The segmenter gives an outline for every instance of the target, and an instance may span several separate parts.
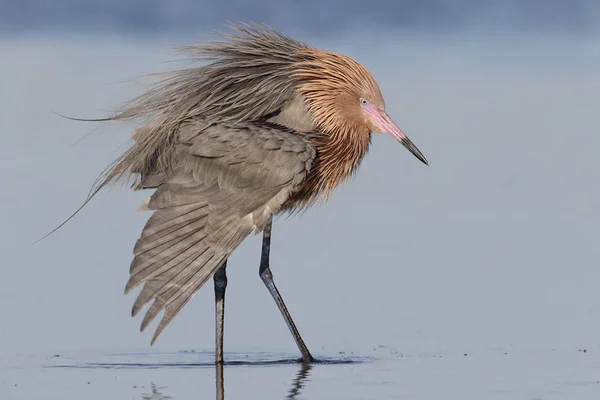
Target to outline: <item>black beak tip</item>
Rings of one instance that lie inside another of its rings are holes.
[[[429,166],[429,162],[416,146],[407,138],[407,139],[402,141],[402,144],[417,158],[426,165]]]

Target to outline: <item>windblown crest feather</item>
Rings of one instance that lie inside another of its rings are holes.
[[[102,122],[139,120],[147,123],[134,130],[131,136],[137,143],[107,167],[96,180],[83,204],[72,214],[54,229],[35,242],[40,241],[58,230],[82,210],[100,190],[110,183],[133,174],[143,173],[155,168],[168,168],[170,163],[168,150],[174,133],[179,125],[187,119],[200,115],[216,120],[236,122],[245,119],[258,119],[278,109],[293,92],[294,83],[289,65],[300,60],[298,50],[309,48],[305,44],[260,25],[243,24],[232,27],[235,32],[222,34],[230,41],[203,42],[179,48],[179,50],[196,56],[199,61],[214,61],[208,65],[149,75],[158,78],[145,92],[125,104],[122,110],[111,117],[95,119],[69,118],[73,120]],[[269,96],[259,96],[271,90],[281,94],[277,99],[268,101]],[[247,90],[239,90],[240,84],[245,86]]]
[[[131,136],[136,144],[106,169],[100,177],[81,207],[55,230],[59,228],[78,212],[106,185],[130,174],[143,174],[155,169],[169,169],[171,162],[170,146],[174,134],[181,123],[191,118],[200,116],[207,122],[221,122],[262,121],[279,110],[299,93],[308,101],[310,110],[320,128],[334,134],[349,129],[348,122],[332,111],[341,92],[356,93],[363,92],[370,93],[373,102],[383,102],[378,86],[367,69],[352,59],[341,54],[318,50],[274,30],[260,25],[244,24],[232,27],[234,32],[221,34],[226,40],[202,42],[177,49],[191,55],[191,61],[209,62],[205,65],[151,75],[159,79],[143,93],[125,105],[124,109],[113,116],[95,121],[143,120],[146,124],[134,130]],[[326,187],[328,192],[343,178],[333,171],[337,165],[332,159],[327,163],[320,162],[321,168],[332,169],[328,174],[333,178]],[[314,183],[314,189],[319,193],[324,186],[320,183]],[[339,174],[348,175],[348,167],[342,167]],[[323,159],[332,158],[332,152],[321,154]],[[342,143],[340,135],[333,141]],[[361,153],[367,149],[350,149]]]
[[[75,215],[106,185],[130,174],[147,172],[148,168],[165,168],[170,165],[168,147],[177,128],[183,121],[201,115],[208,121],[231,122],[259,120],[281,108],[284,103],[293,97],[297,79],[293,75],[292,65],[305,60],[304,50],[311,48],[303,43],[260,25],[242,24],[232,26],[233,32],[221,34],[229,40],[204,42],[182,47],[177,50],[190,54],[192,61],[210,62],[206,65],[150,75],[158,79],[145,92],[124,105],[123,110],[111,117],[100,119],[78,119],[85,121],[118,121],[141,120],[146,124],[134,130],[131,136],[137,144],[110,165],[100,176],[81,207],[48,235],[60,228]],[[274,99],[273,93],[279,94]]]

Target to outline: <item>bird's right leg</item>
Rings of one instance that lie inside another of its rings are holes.
[[[308,349],[300,335],[298,330],[277,288],[274,283],[272,273],[270,269],[269,258],[272,221],[271,219],[263,230],[263,240],[261,260],[259,275],[268,289],[276,303],[290,330],[302,355],[302,362],[305,363],[313,362],[314,359]]]
[[[216,331],[215,329],[216,337],[216,364],[223,364],[223,349],[224,327],[224,306],[225,292],[227,284],[226,268],[227,260],[226,260],[213,276],[214,281],[215,297]]]

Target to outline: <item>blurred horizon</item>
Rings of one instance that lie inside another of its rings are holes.
[[[249,1],[235,0],[224,2],[201,0],[173,0],[166,2],[155,0],[142,0],[89,2],[74,0],[57,0],[50,2],[39,0],[5,0],[0,7],[0,35],[7,36],[77,33],[112,34],[149,37],[174,36],[203,33],[222,28],[225,23],[251,22],[269,25],[276,29],[294,34],[300,31],[316,31],[325,36],[362,29],[393,29],[404,32],[432,35],[460,34],[467,32],[495,35],[554,34],[581,36],[600,32],[600,4],[591,0],[575,0],[567,2],[558,0],[493,0],[489,1],[463,0],[450,1],[444,0],[384,0],[367,2],[358,0],[329,0],[326,8],[322,1],[310,0],[285,2],[274,0]]]

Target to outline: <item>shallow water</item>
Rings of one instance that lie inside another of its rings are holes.
[[[2,399],[186,399],[196,398],[257,399],[526,399],[595,399],[600,391],[600,347],[593,349],[535,348],[519,350],[495,349],[482,349],[467,353],[449,352],[401,353],[383,346],[374,350],[370,356],[344,355],[318,357],[321,361],[307,366],[294,362],[296,355],[274,353],[224,354],[228,361],[224,367],[215,368],[212,352],[192,351],[172,352],[123,352],[119,353],[54,355],[44,358],[22,355],[2,360],[0,394]]]

